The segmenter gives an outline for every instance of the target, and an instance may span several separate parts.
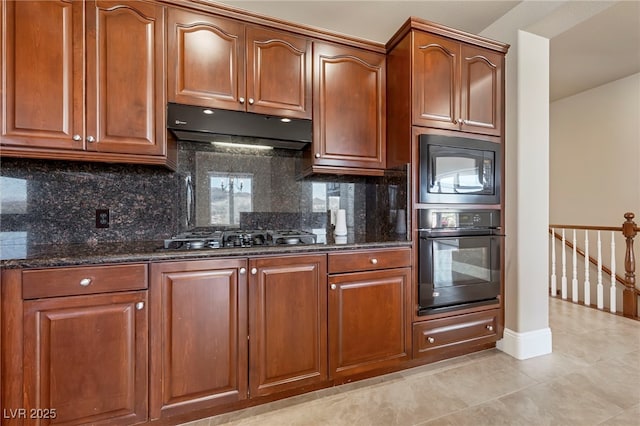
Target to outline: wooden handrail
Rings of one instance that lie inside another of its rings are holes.
[[[622,232],[623,228],[621,227],[617,227],[595,226],[571,225],[562,225],[550,224],[549,227],[550,228],[583,230],[617,231]]]
[[[625,277],[615,274],[615,281],[624,285],[623,294],[623,315],[627,317],[638,318],[638,298],[640,295],[640,289],[636,288],[635,267],[634,238],[640,230],[637,225],[633,220],[635,216],[632,212],[628,212],[624,214],[625,220],[621,227],[593,226],[549,224],[549,232],[555,239],[562,240],[562,236],[551,229],[560,229],[606,231],[617,231],[622,233],[626,240],[625,263]],[[576,253],[580,254],[583,258],[587,254],[581,249],[576,247]],[[604,272],[611,275],[611,269],[605,266],[601,266]],[[597,265],[597,260],[589,255],[589,263]],[[565,239],[565,243],[569,248],[574,249],[573,243]]]

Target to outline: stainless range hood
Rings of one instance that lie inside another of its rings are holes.
[[[167,127],[179,140],[199,142],[216,142],[216,135],[240,136],[260,139],[255,141],[242,140],[243,144],[253,144],[286,149],[301,150],[312,141],[312,124],[311,120],[285,118],[239,111],[232,111],[179,104],[169,103],[167,109],[168,118]]]

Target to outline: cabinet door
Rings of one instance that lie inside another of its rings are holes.
[[[314,43],[314,96],[313,165],[338,166],[358,168],[384,169],[386,144],[385,113],[385,55],[352,48],[319,43]]]
[[[260,396],[322,382],[327,379],[326,312],[327,307],[326,280],[326,255],[321,255],[255,259],[250,261],[251,274],[249,295],[251,316],[249,325],[250,347],[249,379],[251,396]]]
[[[462,123],[461,130],[489,135],[500,136],[502,128],[503,102],[502,88],[503,84],[503,67],[504,55],[473,46],[462,45],[461,56],[461,113]]]
[[[83,104],[84,98],[83,79],[83,2],[60,1],[3,1],[1,5],[5,19],[2,29],[2,69],[6,72],[2,95],[2,118],[0,143],[10,145],[46,148],[83,149]]]
[[[99,1],[86,2],[87,88],[87,128],[86,137],[88,150],[104,152],[161,155],[166,153],[166,130],[164,116],[165,107],[164,84],[164,8],[155,4],[133,1]]]
[[[312,119],[311,100],[311,40],[259,27],[249,26],[246,31],[247,47],[247,110],[251,112],[308,119]]]
[[[234,110],[244,110],[245,83],[244,40],[245,25],[239,22],[169,7],[168,17],[168,100],[172,102]]]
[[[332,378],[336,379],[398,364],[410,358],[411,321],[409,309],[410,303],[410,268],[395,269],[329,276],[329,367]]]
[[[52,423],[69,425],[114,423],[127,424],[143,422],[147,419],[148,347],[148,336],[147,291],[114,294],[44,299],[24,302],[24,339],[25,405],[28,414],[30,409],[43,409],[43,415],[50,409],[55,409],[55,419]]]
[[[152,419],[237,401],[247,398],[247,329],[246,260],[216,260],[207,261],[175,262],[151,265],[152,320],[155,327],[151,330],[151,371],[150,414]]]
[[[412,82],[413,92],[412,107],[413,125],[455,130],[459,129],[458,119],[460,118],[459,107],[459,59],[460,43],[421,32],[414,32],[413,61],[412,67],[413,71]]]

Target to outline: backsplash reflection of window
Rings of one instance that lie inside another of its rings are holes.
[[[210,215],[210,225],[239,225],[240,221],[240,212],[253,212],[252,190],[253,178],[253,174],[234,174],[213,172],[209,172]]]

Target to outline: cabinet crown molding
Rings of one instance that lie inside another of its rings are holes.
[[[501,53],[506,54],[511,45],[460,30],[452,28],[430,21],[415,17],[409,17],[402,26],[391,38],[386,44],[387,51],[391,51],[411,30],[418,30],[446,37],[481,47],[491,49]]]

